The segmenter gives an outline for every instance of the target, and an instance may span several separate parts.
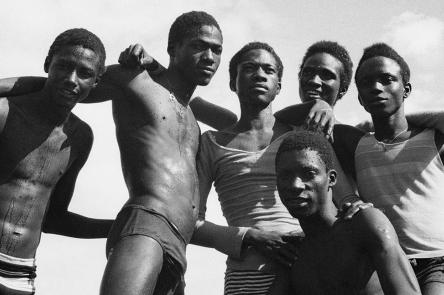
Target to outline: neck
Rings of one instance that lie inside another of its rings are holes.
[[[237,127],[244,129],[252,129],[256,130],[263,129],[273,128],[275,122],[275,118],[272,111],[272,105],[268,104],[267,106],[253,105],[249,104],[249,105],[241,103],[241,116],[237,124],[236,123]]]
[[[56,97],[52,97],[52,95],[47,89],[43,89],[36,99],[36,104],[35,109],[45,121],[48,121],[53,124],[60,125],[64,124],[68,119],[71,113],[72,108],[62,106],[55,103],[57,99]]]
[[[399,110],[395,113],[390,116],[386,117],[378,117],[372,116],[372,120],[374,125],[375,131],[375,136],[379,141],[386,140],[392,140],[403,132],[407,131],[409,126],[403,110],[402,105]]]
[[[166,71],[165,76],[165,85],[168,90],[173,93],[177,100],[181,103],[187,105],[189,104],[191,97],[196,87],[196,83],[191,83],[187,78],[183,76],[177,68],[171,65]]]
[[[329,204],[320,209],[318,212],[310,216],[302,218],[299,218],[300,223],[303,230],[307,237],[315,238],[323,235],[329,232],[334,224],[338,218],[336,217],[338,213],[337,209],[331,201]]]

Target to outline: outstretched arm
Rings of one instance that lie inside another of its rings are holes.
[[[410,114],[406,115],[406,117],[409,123],[416,126],[421,127],[429,128],[438,130],[442,133],[444,133],[444,112],[442,111],[436,111],[432,112],[426,112]]]
[[[233,125],[237,122],[237,117],[234,113],[229,110],[207,101],[200,97],[196,97],[190,102],[190,106],[197,120],[217,130],[225,129]]]
[[[57,184],[52,195],[43,228],[43,232],[56,234],[79,238],[106,238],[114,220],[94,219],[79,215],[68,211],[68,207],[72,197],[76,180],[79,172],[85,163],[92,145],[92,133],[88,126],[89,135],[84,133],[83,139],[85,140],[83,145],[84,151],[73,163]]]
[[[361,248],[368,253],[378,275],[384,294],[405,295],[421,294],[419,286],[414,272],[406,256],[401,248],[395,231],[391,223],[383,213],[376,209],[367,209],[359,213],[353,220],[353,231],[355,238],[359,243]]]
[[[270,231],[264,231],[260,229],[244,227],[226,226],[217,225],[206,220],[205,221],[206,202],[215,176],[212,172],[216,170],[213,166],[214,161],[211,150],[208,145],[208,139],[204,133],[201,143],[201,148],[198,159],[198,164],[199,188],[201,196],[199,218],[196,224],[191,243],[202,246],[213,248],[221,252],[234,258],[240,258],[243,250],[253,247],[266,256],[270,256],[287,265],[294,261],[296,254],[296,249],[292,244],[291,238],[294,234],[286,234]]]
[[[42,89],[47,79],[43,77],[25,76],[23,77],[18,77],[6,78],[0,79],[0,97],[6,97],[17,96],[38,91]]]
[[[288,124],[297,126],[305,124],[308,128],[313,129],[318,129],[327,133],[325,134],[331,134],[335,123],[335,120],[331,106],[323,100],[317,99],[307,102],[293,105],[286,108],[275,113],[275,117],[282,122]]]

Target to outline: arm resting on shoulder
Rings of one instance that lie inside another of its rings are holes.
[[[24,77],[20,77],[6,78],[0,79],[0,97],[4,97],[17,96],[39,91],[42,89],[47,79],[43,77],[25,76]]]
[[[407,121],[411,124],[420,127],[435,129],[439,130],[442,133],[444,133],[444,112],[442,111],[433,111],[429,112],[415,113],[406,115]]]
[[[237,117],[234,113],[229,110],[207,101],[200,97],[196,97],[190,102],[190,106],[196,119],[201,122],[208,125],[213,128],[217,130],[221,130],[229,127],[233,125],[237,122]]]

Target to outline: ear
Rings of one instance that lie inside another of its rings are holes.
[[[236,79],[232,80],[234,79],[230,79],[229,85],[231,90],[234,92],[236,92],[237,88],[236,90]]]
[[[339,93],[338,94],[336,101],[340,99],[346,94],[347,90],[348,89],[341,89]]]
[[[280,79],[277,85],[277,89],[276,94],[277,96],[280,92],[281,88],[282,85]]]
[[[48,55],[45,59],[44,65],[44,69],[45,73],[48,73],[49,69],[50,60]]]
[[[406,83],[404,86],[404,92],[403,97],[404,101],[410,94],[412,89],[412,87],[410,83]]]
[[[94,82],[93,87],[94,88],[97,86],[101,79],[102,75],[101,73],[100,76],[99,74],[96,78],[96,81]]]
[[[337,179],[337,174],[336,170],[332,169],[331,169],[327,172],[329,180],[328,187],[331,188],[336,185]]]
[[[358,99],[361,106],[363,106],[363,102],[361,97],[360,96],[358,92]]]

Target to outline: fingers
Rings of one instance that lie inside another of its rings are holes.
[[[134,44],[132,45],[131,45],[123,51],[121,53],[118,61],[122,66],[129,67],[137,67],[142,65],[142,61],[145,57],[143,53],[144,53],[144,50],[141,44]]]
[[[355,214],[361,210],[362,210],[373,207],[373,204],[371,203],[365,203],[362,201],[357,201],[352,204],[350,203],[345,203],[342,208],[343,215],[342,218],[345,219],[351,219]]]
[[[307,117],[306,124],[309,130],[320,130],[324,132],[328,135],[332,134],[333,129],[335,120],[332,109],[320,109],[322,110],[317,110],[309,113]]]

